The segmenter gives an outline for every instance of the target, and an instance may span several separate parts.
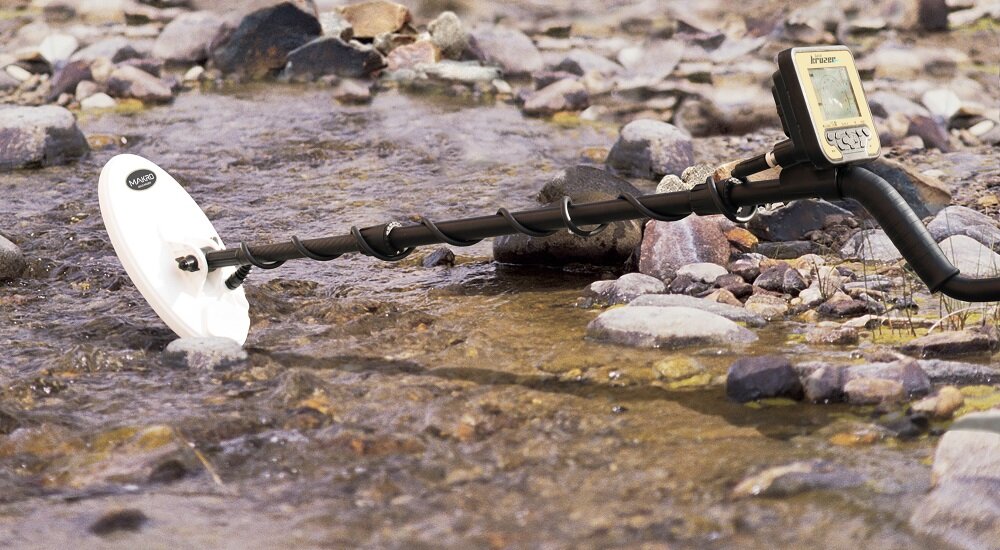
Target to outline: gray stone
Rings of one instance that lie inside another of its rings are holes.
[[[949,331],[932,333],[914,339],[898,348],[903,352],[907,354],[925,358],[930,357],[948,357],[972,354],[989,354],[1000,349],[1000,339],[996,328],[989,326],[981,326],[966,329],[961,331]]]
[[[501,74],[497,68],[491,67],[484,67],[473,61],[463,62],[448,60],[444,60],[435,64],[418,67],[426,77],[444,81],[471,84],[491,82],[499,78]]]
[[[547,116],[562,111],[579,111],[585,109],[589,106],[589,95],[585,86],[575,79],[560,80],[534,92],[529,93],[525,99],[522,109],[525,114],[537,116]]]
[[[455,255],[448,247],[439,247],[424,257],[421,263],[423,267],[428,268],[442,266],[450,267],[455,265]]]
[[[165,103],[173,100],[173,94],[170,86],[160,79],[134,66],[120,66],[113,71],[107,82],[107,88],[110,95],[122,98],[133,98],[152,103]]]
[[[618,54],[618,61],[628,70],[629,74],[641,77],[651,82],[657,82],[670,76],[681,60],[685,49],[685,42],[678,40],[656,40],[644,46],[637,46],[633,48],[625,48]]]
[[[285,66],[288,53],[321,35],[322,30],[316,17],[287,2],[263,8],[246,15],[229,38],[212,52],[211,57],[217,68],[226,73],[231,73],[253,78],[261,78],[269,75]]]
[[[193,337],[189,338],[179,338],[169,343],[164,352],[164,357],[167,362],[174,365],[196,370],[224,370],[247,361],[248,356],[245,350],[234,340],[222,337]]]
[[[26,263],[22,252],[18,246],[0,235],[0,281],[11,280],[19,277],[26,267]]]
[[[848,403],[856,405],[873,405],[885,403],[895,403],[905,400],[905,390],[902,384],[896,381],[876,378],[856,378],[846,382],[844,386],[844,393]]]
[[[765,294],[755,294],[746,299],[744,306],[747,310],[756,314],[768,320],[773,320],[782,318],[788,311],[789,307],[784,298]]]
[[[39,107],[11,107],[0,109],[0,172],[14,169],[40,167],[70,162],[84,155],[90,150],[83,133],[77,127],[75,117],[66,108],[55,106],[41,106]]]
[[[684,265],[677,270],[677,275],[686,275],[692,278],[694,281],[706,283],[714,283],[720,276],[728,274],[726,268],[718,264],[707,262],[700,262]]]
[[[677,294],[646,294],[638,297],[630,302],[630,307],[646,306],[651,307],[681,307],[698,309],[719,315],[735,322],[740,322],[750,327],[761,327],[767,324],[767,320],[759,315],[740,307],[710,300]]]
[[[701,310],[685,307],[666,307],[628,306],[605,311],[587,326],[587,337],[602,341],[637,347],[672,348],[691,346],[743,344],[757,340],[755,333],[721,316]]]
[[[802,380],[806,399],[816,403],[826,403],[843,401],[844,397],[845,373],[847,368],[837,365],[824,365],[810,373]]]
[[[718,277],[714,282],[715,286],[728,291],[736,298],[743,298],[752,294],[753,290],[753,286],[745,281],[739,274],[732,273],[728,273]]]
[[[625,175],[650,179],[659,179],[668,174],[680,174],[694,162],[692,138],[688,133],[668,123],[649,119],[640,119],[629,123],[622,128],[620,136],[610,151],[606,160],[607,164]]]
[[[861,365],[854,365],[847,368],[845,375],[845,382],[858,378],[875,378],[895,381],[902,384],[907,394],[911,396],[918,396],[927,394],[931,388],[931,381],[916,361],[907,359],[886,363],[873,363]]]
[[[691,263],[708,262],[723,265],[727,264],[730,256],[730,245],[716,219],[696,216],[690,216],[679,221],[671,222],[651,221],[647,223],[640,250],[639,267],[640,272],[665,280],[673,278],[680,267]]]
[[[1000,481],[1000,440],[1000,410],[995,409],[987,411],[970,413],[959,418],[940,440],[934,458],[932,473],[938,481],[942,482],[957,478],[986,478]]]
[[[902,256],[885,232],[880,229],[871,229],[858,232],[845,243],[839,254],[846,259],[858,259],[875,262],[890,263],[900,260]]]
[[[897,94],[886,91],[877,91],[866,95],[873,115],[882,118],[886,118],[895,113],[903,114],[908,119],[915,116],[929,116],[930,112],[924,107],[919,104]]]
[[[597,73],[606,76],[612,76],[623,72],[624,68],[619,64],[589,50],[575,49],[568,53],[562,61],[553,68],[557,71],[563,71],[577,75],[582,76],[588,73]]]
[[[791,268],[787,263],[779,263],[762,271],[759,276],[753,281],[753,285],[768,291],[777,292],[782,292],[784,281],[784,274]]]
[[[529,37],[517,29],[495,26],[487,26],[474,28],[470,37],[470,50],[484,63],[500,67],[506,76],[524,76],[543,69],[544,63],[541,55],[536,47]]]
[[[588,292],[596,297],[599,301],[611,305],[627,303],[640,296],[660,294],[666,291],[666,286],[661,280],[639,273],[628,273],[615,280],[598,281],[591,284],[588,288]]]
[[[797,462],[783,466],[770,468],[758,474],[749,477],[738,483],[732,492],[733,498],[760,497],[787,497],[810,491],[840,489],[855,487],[865,484],[865,478],[857,472],[820,460]]]
[[[678,176],[673,174],[666,174],[661,180],[657,186],[656,193],[665,193],[687,191],[694,187],[694,182],[687,183]]]
[[[458,59],[468,47],[469,41],[469,34],[456,14],[450,11],[445,11],[428,24],[428,31],[434,44],[438,46],[444,56],[450,59]]]
[[[809,330],[806,335],[806,339],[807,343],[817,345],[853,345],[859,343],[859,336],[857,330],[851,327],[835,326],[836,327],[818,326]]]
[[[796,297],[802,291],[808,288],[809,284],[797,269],[788,269],[783,273],[782,290],[785,293]]]
[[[809,254],[815,254],[821,252],[819,245],[811,241],[800,241],[768,242],[764,241],[757,244],[754,250],[760,254],[769,258],[778,259],[794,259]]]
[[[867,302],[851,298],[845,294],[837,292],[817,308],[817,312],[823,315],[837,318],[858,316],[869,312],[869,306]]]
[[[354,37],[353,28],[350,22],[346,19],[337,11],[328,11],[320,14],[318,19],[321,26],[323,36],[334,37],[349,41]]]
[[[294,80],[311,80],[327,75],[335,75],[347,78],[357,78],[366,77],[385,66],[383,58],[374,48],[353,41],[349,43],[337,37],[320,37],[288,53],[288,63],[284,73]]]
[[[195,63],[201,63],[209,58],[211,48],[225,31],[226,25],[226,20],[212,11],[196,11],[183,13],[166,25],[158,37],[152,48],[152,56],[168,62]]]
[[[139,53],[130,43],[126,38],[120,37],[113,37],[99,41],[76,52],[70,59],[72,61],[81,61],[92,62],[101,58],[108,59],[113,63],[117,63],[129,59],[141,57]]]
[[[944,254],[960,271],[963,275],[975,277],[992,277],[1000,274],[1000,254],[974,239],[964,235],[954,235],[940,242],[939,246]]]
[[[760,238],[769,241],[792,241],[806,239],[809,232],[822,229],[827,225],[829,216],[839,216],[843,218],[850,218],[854,217],[851,212],[823,200],[815,199],[804,199],[794,201],[779,208],[762,210],[747,224],[747,228]]]
[[[93,79],[89,61],[81,60],[79,61],[71,61],[55,72],[51,81],[50,93],[48,97],[49,101],[53,101],[64,93],[73,93],[80,82]]]
[[[117,101],[105,93],[99,92],[90,95],[80,101],[80,108],[84,111],[92,110],[111,109],[115,108],[117,105]]]
[[[934,148],[943,152],[947,152],[951,151],[950,140],[947,130],[938,120],[927,116],[917,116],[910,119],[907,131],[907,135],[920,137],[926,148]]]
[[[803,389],[798,376],[788,359],[782,356],[769,356],[744,357],[738,360],[729,367],[726,382],[726,394],[730,399],[740,402],[745,402],[764,398],[777,397],[789,397],[795,399],[801,399],[803,395]]]
[[[559,201],[565,196],[570,197],[574,202],[597,201],[614,198],[624,193],[641,196],[641,192],[628,181],[602,169],[590,166],[579,165],[566,169],[543,186],[537,197],[537,203],[546,204]]]
[[[67,34],[53,34],[46,37],[41,43],[38,48],[39,53],[53,66],[59,66],[70,58],[79,46],[79,42],[74,36]]]
[[[927,228],[936,241],[941,241],[949,237],[960,235],[968,236],[989,247],[995,251],[1000,252],[1000,222],[995,218],[963,206],[953,205],[943,209],[927,224]]]
[[[739,275],[746,282],[751,283],[761,274],[760,265],[760,261],[763,255],[758,255],[745,254],[738,258],[729,265],[729,271],[734,274]]]
[[[919,218],[924,218],[946,206],[951,202],[951,194],[943,183],[935,178],[922,173],[908,165],[892,159],[883,158],[865,164],[865,168],[886,180],[904,199],[910,207]]]
[[[934,359],[921,359],[917,362],[933,384],[948,384],[965,385],[996,384],[1000,383],[1000,366],[986,365]]]

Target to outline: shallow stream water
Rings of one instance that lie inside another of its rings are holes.
[[[599,312],[574,307],[582,287],[611,273],[501,267],[491,262],[489,241],[457,251],[458,266],[427,269],[414,260],[391,265],[353,254],[331,263],[291,262],[277,271],[252,273],[247,285],[252,317],[248,365],[223,372],[194,372],[165,364],[159,351],[175,337],[153,314],[120,268],[101,224],[95,184],[102,164],[119,151],[144,155],[172,173],[202,206],[228,244],[312,237],[420,214],[439,220],[532,205],[534,192],[560,169],[586,160],[588,148],[610,148],[618,129],[524,119],[512,105],[471,105],[387,92],[366,107],[339,106],[325,89],[270,85],[229,92],[184,93],[173,106],[81,118],[84,133],[126,143],[99,150],[77,165],[14,173],[0,178],[0,217],[31,263],[30,275],[0,290],[1,402],[22,429],[0,441],[0,546],[93,547],[489,547],[504,548],[827,547],[928,548],[936,545],[912,533],[905,523],[929,485],[934,438],[848,446],[831,444],[830,437],[864,427],[867,409],[774,402],[749,407],[728,401],[718,379],[740,355],[782,352],[799,361],[847,354],[803,346],[794,321],[759,329],[760,341],[746,348],[669,351],[629,349],[586,341],[585,327]],[[809,492],[786,498],[735,500],[729,492],[739,480],[766,467],[819,458],[859,472],[870,481],[854,489]],[[149,519],[140,531],[97,537],[86,530],[99,516],[120,508],[139,508]],[[657,379],[655,366],[663,361],[682,361],[703,375],[685,384]],[[697,161],[717,163],[733,152],[709,149],[700,141]]]

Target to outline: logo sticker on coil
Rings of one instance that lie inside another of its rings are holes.
[[[127,186],[132,189],[141,191],[152,187],[156,181],[156,177],[155,173],[147,169],[141,169],[132,172],[127,176],[126,181]]]

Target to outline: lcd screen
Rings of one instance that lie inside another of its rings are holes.
[[[830,120],[859,117],[859,110],[851,84],[848,72],[845,67],[823,68],[809,69],[809,74],[812,84],[825,119]]]

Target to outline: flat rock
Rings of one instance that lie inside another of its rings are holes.
[[[729,398],[739,402],[745,402],[764,398],[777,397],[788,397],[800,400],[803,396],[803,389],[797,373],[787,358],[780,356],[767,356],[744,357],[738,360],[729,367],[726,380],[726,393]]]
[[[807,234],[813,231],[823,229],[828,223],[828,218],[835,216],[846,218],[854,217],[851,212],[823,200],[815,199],[805,199],[794,201],[780,208],[763,210],[747,223],[747,228],[759,238],[769,241],[793,241],[806,239]]]
[[[41,167],[65,163],[75,160],[88,152],[89,147],[83,134],[78,128],[73,114],[64,108],[56,106],[41,106],[39,107],[11,107],[0,109],[0,172],[14,169]]]
[[[289,52],[285,74],[294,80],[311,80],[326,75],[335,75],[347,78],[356,78],[365,77],[385,66],[383,58],[374,48],[353,41],[348,43],[337,37],[328,36],[315,39]]]
[[[628,273],[615,280],[597,281],[588,286],[588,294],[595,296],[598,301],[611,305],[627,303],[640,296],[660,294],[666,291],[666,286],[661,280],[639,273]]]
[[[506,76],[524,76],[544,69],[544,63],[541,55],[537,48],[529,37],[517,29],[495,26],[482,26],[474,29],[470,36],[470,49],[478,59],[488,64],[500,67]]]
[[[83,111],[107,109],[114,109],[117,105],[117,101],[110,96],[102,92],[98,92],[90,95],[80,101],[80,107]]]
[[[963,235],[954,235],[940,242],[939,246],[947,258],[960,270],[961,274],[974,277],[991,277],[1000,275],[1000,254],[971,237]]]
[[[727,345],[748,343],[758,339],[754,333],[721,316],[702,310],[684,307],[627,306],[605,311],[587,326],[587,337],[602,341],[637,347],[658,348],[674,348],[704,345]]]
[[[902,384],[896,381],[876,378],[856,378],[844,383],[844,393],[848,403],[856,405],[872,405],[884,403],[896,403],[904,400],[906,393]]]
[[[927,228],[935,240],[939,242],[953,236],[962,235],[970,237],[1000,253],[1000,222],[996,219],[972,209],[962,206],[953,205],[943,209],[927,224]]]
[[[750,327],[761,327],[767,324],[767,320],[763,317],[741,307],[700,298],[678,294],[648,294],[637,297],[630,302],[630,307],[637,306],[664,307],[682,307],[698,309],[722,316],[732,321],[743,323]]]
[[[726,268],[718,264],[707,262],[698,262],[685,265],[681,267],[677,270],[677,275],[686,275],[692,278],[694,281],[706,283],[714,283],[721,276],[728,274]]]
[[[855,365],[848,367],[845,373],[845,382],[859,378],[875,378],[896,381],[903,385],[905,391],[910,396],[927,394],[931,388],[931,381],[915,360],[900,360],[887,363],[873,363],[861,365]]]
[[[951,194],[946,185],[936,178],[922,173],[913,167],[896,160],[882,157],[872,162],[865,164],[865,168],[885,179],[893,188],[897,190],[917,216],[922,219],[936,212],[951,203]]]
[[[568,168],[545,184],[539,192],[536,199],[538,203],[545,204],[561,200],[564,196],[568,196],[576,202],[604,200],[608,198],[615,198],[624,193],[640,195],[640,191],[628,181],[609,172],[592,166],[579,165]]]
[[[145,102],[160,103],[165,103],[173,100],[173,94],[170,86],[160,79],[136,67],[124,65],[117,68],[111,73],[107,83],[108,92],[113,96],[121,98],[134,98]]]
[[[563,111],[580,111],[589,107],[589,95],[585,86],[575,79],[564,79],[555,82],[539,90],[529,93],[525,99],[522,108],[525,114],[537,116],[547,116]]]
[[[664,280],[673,278],[680,267],[693,263],[706,262],[722,265],[727,265],[730,255],[730,245],[717,220],[713,218],[690,216],[679,221],[671,222],[651,221],[647,223],[640,250],[639,271]]]
[[[411,44],[402,45],[395,48],[386,56],[386,63],[389,70],[393,71],[401,69],[412,69],[421,64],[434,64],[441,60],[441,53],[438,47],[434,43],[429,40],[419,40]]]
[[[59,66],[70,58],[79,46],[79,42],[73,35],[57,33],[47,36],[38,47],[39,53],[53,66]]]
[[[825,327],[821,326],[812,328],[806,333],[806,342],[810,344],[819,345],[853,345],[859,343],[859,338],[858,331],[851,327],[845,327],[841,326],[833,327]]]
[[[933,384],[977,385],[984,384],[988,385],[1000,383],[1000,366],[969,363],[936,359],[921,359],[917,362]]]
[[[784,298],[765,294],[754,294],[745,301],[744,306],[747,310],[768,320],[782,319],[789,309],[788,304]]]
[[[885,263],[892,263],[902,259],[902,255],[882,229],[862,230],[849,239],[841,249],[840,254],[843,258]]]
[[[1000,349],[1000,338],[998,338],[997,329],[993,327],[974,327],[959,331],[934,332],[914,339],[898,348],[904,353],[924,358],[933,357],[947,357],[974,354],[989,354]]]
[[[260,9],[245,16],[228,40],[212,52],[212,60],[221,71],[253,78],[262,78],[284,67],[288,53],[321,35],[322,29],[316,17],[287,2]]]
[[[806,462],[797,462],[783,466],[773,467],[740,481],[732,491],[732,498],[761,497],[786,497],[809,491],[841,489],[860,486],[865,483],[864,477],[858,473],[825,461],[815,460]]]
[[[810,402],[819,403],[839,402],[844,400],[844,391],[846,367],[838,365],[823,365],[804,377],[803,382],[805,396]]]
[[[609,166],[627,176],[658,180],[667,174],[680,174],[694,162],[693,143],[690,134],[683,130],[666,122],[647,119],[639,119],[625,125],[622,129],[619,137],[609,153],[606,162]]]
[[[554,67],[554,70],[563,71],[580,76],[590,73],[595,73],[607,76],[612,76],[624,72],[624,68],[619,64],[591,51],[582,49],[575,49],[570,51],[562,61]]]
[[[92,62],[102,58],[106,59],[114,63],[118,63],[129,59],[141,57],[141,55],[131,44],[128,39],[121,37],[112,37],[94,43],[78,51],[71,56],[70,60],[75,61],[79,60],[88,62]]]
[[[225,337],[195,337],[191,338],[180,338],[169,343],[165,349],[164,354],[165,360],[172,364],[196,370],[224,370],[248,360],[248,356],[245,350],[235,341]]]
[[[400,4],[383,0],[373,0],[340,7],[338,9],[341,15],[352,25],[354,38],[373,38],[384,33],[393,33],[403,28],[411,19],[411,15],[407,7]]]
[[[168,62],[191,63],[200,63],[208,59],[212,45],[220,38],[226,27],[226,20],[214,12],[208,11],[196,11],[183,13],[166,25],[153,45],[152,52],[153,56]]]
[[[26,263],[22,252],[17,245],[0,235],[0,281],[9,280],[19,277],[26,267]]]

